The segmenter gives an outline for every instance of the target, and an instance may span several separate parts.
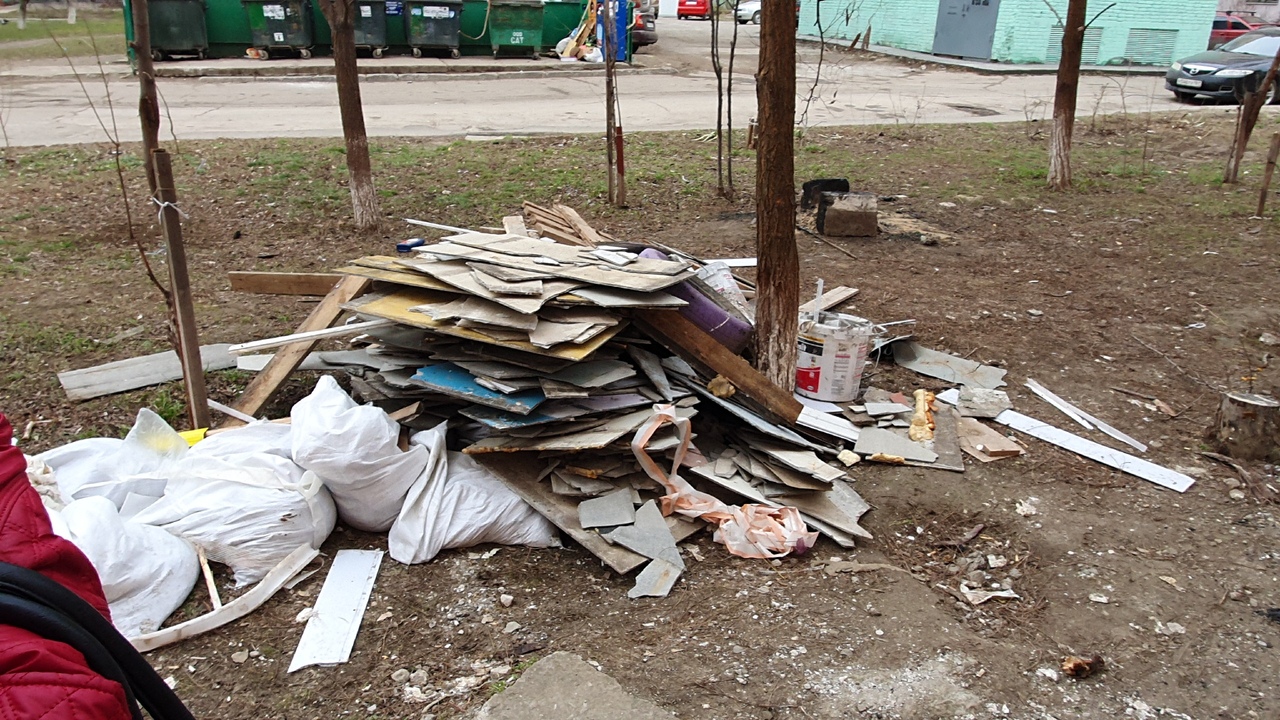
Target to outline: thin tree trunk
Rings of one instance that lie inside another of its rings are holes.
[[[76,24],[77,18],[77,5],[76,0],[67,0],[67,22],[70,26]]]
[[[380,213],[371,170],[371,165],[359,86],[354,35],[355,0],[321,0],[321,9],[331,29],[336,81],[344,136],[354,219],[358,230],[369,230],[377,227],[380,221]]]
[[[150,193],[154,197],[158,189],[153,154],[158,147],[158,138],[160,118],[154,67],[150,37],[148,0],[134,0],[131,6],[134,34],[133,47],[136,58],[140,92],[139,107],[145,169]]]
[[[1239,169],[1253,131],[1257,123],[1261,108],[1266,99],[1268,89],[1276,85],[1277,73],[1280,68],[1280,49],[1277,53],[1262,83],[1256,92],[1246,93],[1238,113],[1236,130],[1223,179],[1224,185],[1238,182]]]
[[[19,6],[18,29],[21,30],[26,30],[27,12],[28,0],[19,0]]]
[[[736,194],[733,172],[733,131],[734,127],[732,110],[733,106],[732,100],[733,74],[739,30],[739,24],[737,20],[737,13],[741,0],[733,0],[732,7],[732,24],[733,32],[730,45],[728,69],[726,85],[726,122],[727,126],[726,143],[726,176],[727,198],[732,200]]]
[[[717,193],[722,197],[726,195],[725,172],[725,158],[723,122],[724,116],[724,88],[723,69],[720,58],[719,37],[720,22],[718,8],[718,0],[711,0],[711,60],[714,73],[716,77],[717,97],[716,139],[717,143]]]
[[[762,3],[759,67],[757,76],[758,123],[756,184],[758,283],[755,352],[756,367],[772,382],[788,391],[794,387],[797,350],[799,299],[799,264],[795,233],[794,141],[796,71],[796,27],[793,3],[774,0]]]
[[[626,201],[625,180],[623,176],[623,167],[620,129],[617,114],[616,57],[620,41],[617,25],[617,5],[614,0],[606,0],[604,4],[605,47],[606,154],[608,169],[608,190],[610,202],[619,207],[625,207]]]
[[[1061,57],[1058,69],[1051,142],[1048,182],[1051,189],[1064,190],[1071,188],[1072,180],[1070,158],[1086,20],[1087,0],[1069,0],[1062,41]]]

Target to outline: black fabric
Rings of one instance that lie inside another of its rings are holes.
[[[133,717],[142,720],[139,702],[155,720],[195,720],[190,712],[145,659],[96,609],[68,589],[40,573],[12,564],[0,562],[0,616],[4,623],[71,646],[84,655],[89,666],[101,675],[123,685]]]

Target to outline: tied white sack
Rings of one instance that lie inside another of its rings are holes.
[[[103,497],[89,497],[69,503],[61,512],[50,512],[55,533],[74,543],[87,557],[99,576],[115,627],[126,637],[134,637],[156,630],[188,597],[200,574],[198,557],[194,549],[188,542],[161,529],[123,519],[111,501]]]
[[[430,459],[428,449],[414,445],[404,452],[398,447],[400,426],[382,410],[371,405],[359,405],[341,389],[334,378],[326,375],[320,378],[313,392],[295,405],[291,411],[292,437],[292,458],[300,466],[317,474],[332,494],[342,520],[354,528],[371,532],[385,532],[391,527],[405,502],[406,495],[427,466]]]
[[[203,548],[209,559],[231,566],[238,587],[258,581],[301,544],[318,549],[335,527],[337,514],[333,499],[317,475],[304,471],[286,456],[283,443],[286,433],[268,423],[256,423],[219,434],[198,444],[183,460],[170,468],[165,496],[133,517],[136,522],[156,525]]]
[[[413,485],[389,533],[389,552],[393,559],[406,564],[428,562],[443,549],[466,547],[484,543],[541,547],[559,547],[559,536],[554,526],[467,454],[447,451],[445,446],[446,422],[432,429],[416,433],[411,439],[411,445],[428,453],[430,462]]]
[[[73,442],[38,455],[37,459],[53,469],[64,503],[93,496],[108,497],[117,508],[121,508],[130,494],[149,497],[158,497],[163,494],[165,469],[182,459],[188,449],[188,443],[153,411],[144,408],[139,410],[135,424],[123,440],[112,438],[94,438]]]

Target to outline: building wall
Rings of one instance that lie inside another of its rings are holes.
[[[872,24],[872,43],[923,52],[931,52],[940,0],[802,0],[799,35],[818,37],[817,8],[821,8],[823,37],[851,40]],[[1218,0],[1119,0],[1092,25],[1097,30],[1097,56],[1099,64],[1127,57],[1131,30],[1166,41],[1172,60],[1201,51],[1206,47]],[[1021,64],[1053,62],[1050,45],[1058,19],[1043,0],[1002,0],[992,57],[996,61]],[[1047,0],[1064,17],[1068,0]],[[1090,17],[1111,3],[1093,0]]]
[[[1219,10],[1226,11],[1230,10],[1245,13],[1250,13],[1259,17],[1267,22],[1280,23],[1280,0],[1219,0],[1218,6]]]

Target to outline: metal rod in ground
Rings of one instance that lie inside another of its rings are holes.
[[[1280,132],[1273,134],[1267,159],[1262,187],[1260,193],[1258,206],[1256,215],[1260,217],[1264,214],[1272,180],[1276,169],[1278,158],[1280,155]]]
[[[193,428],[210,428],[210,415],[189,277],[170,156],[164,149],[155,149],[153,155],[157,179],[157,193],[161,208],[161,223],[166,247],[178,342],[177,350],[182,366],[187,397],[188,415]]]

